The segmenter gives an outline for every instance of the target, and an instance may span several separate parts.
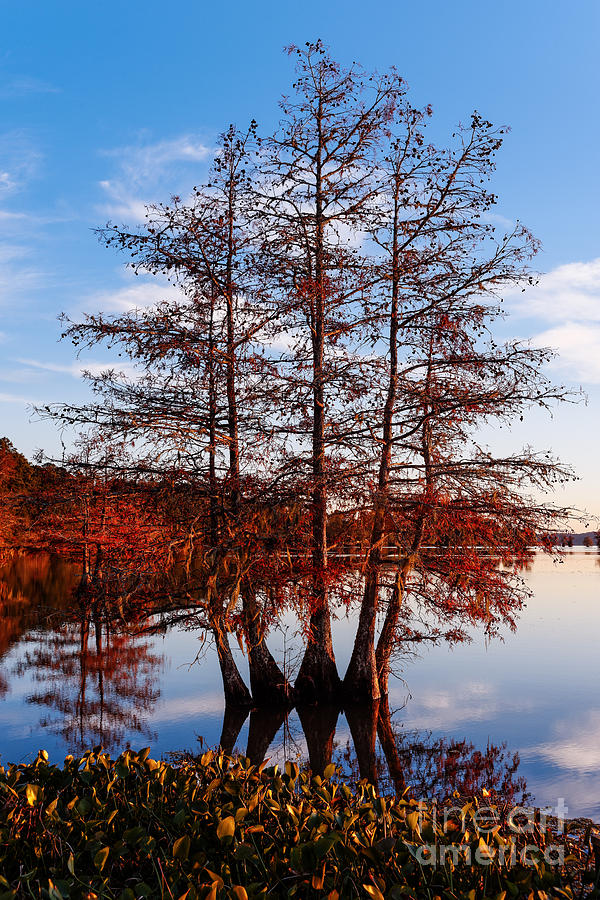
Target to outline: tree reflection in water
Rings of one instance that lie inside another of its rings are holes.
[[[37,687],[26,698],[27,703],[46,709],[40,724],[58,734],[75,753],[97,744],[119,751],[133,732],[152,740],[154,736],[146,723],[158,698],[158,674],[163,666],[164,656],[154,653],[150,637],[112,630],[109,617],[98,604],[87,601],[75,592],[76,577],[72,566],[44,554],[17,557],[0,570],[0,660],[20,640],[25,642],[25,652],[12,671],[20,676],[27,673]],[[402,793],[408,784],[414,796],[443,798],[452,794],[471,795],[485,788],[517,801],[525,792],[525,780],[518,774],[519,758],[503,745],[478,750],[466,740],[451,740],[416,732],[401,732],[394,724],[387,697],[368,705],[348,705],[343,709],[352,739],[336,744],[336,733],[341,709],[334,705],[300,705],[296,711],[306,743],[305,750],[290,734],[289,708],[272,706],[251,709],[245,753],[256,763],[283,749],[272,745],[284,724],[284,742],[293,741],[282,750],[287,757],[305,755],[312,771],[320,774],[331,761],[339,763],[351,778],[368,778],[384,791]],[[248,714],[247,708],[225,707],[220,745],[227,753],[233,752]],[[8,690],[7,680],[0,672],[0,696]]]
[[[507,801],[528,802],[525,779],[517,773],[520,763],[519,755],[508,750],[505,744],[499,746],[490,744],[482,751],[466,740],[455,740],[415,731],[403,732],[394,727],[388,702],[386,697],[373,704],[348,706],[343,710],[352,737],[342,745],[335,741],[336,728],[342,709],[328,705],[301,706],[297,711],[306,745],[307,763],[314,774],[321,773],[332,762],[338,764],[351,779],[367,778],[384,792],[400,794],[409,786],[412,797],[445,799],[456,793],[462,797],[480,795],[484,789],[497,794]],[[256,765],[269,755],[278,754],[282,748],[272,743],[278,731],[287,721],[287,709],[251,710],[246,754]],[[228,706],[225,710],[220,745],[228,754],[233,751],[247,716],[247,709]],[[297,739],[294,745],[297,757],[303,755],[300,743]]]
[[[32,629],[47,627],[55,615],[62,615],[77,581],[72,566],[57,558],[45,553],[16,555],[0,567],[0,661],[23,636]],[[0,671],[0,697],[8,692],[9,683],[5,674]]]
[[[106,748],[119,748],[127,732],[135,732],[149,739],[156,737],[146,723],[146,717],[160,695],[157,685],[156,673],[165,658],[153,652],[148,638],[112,631],[107,623],[85,614],[79,621],[65,623],[51,632],[37,631],[31,637],[34,647],[26,653],[16,667],[17,674],[29,673],[41,688],[26,697],[28,703],[47,708],[51,713],[41,719],[41,725],[60,735],[71,750],[81,751],[98,744]]]
[[[367,777],[385,792],[401,793],[409,786],[411,795],[417,798],[435,798],[441,801],[452,796],[469,797],[481,794],[484,789],[497,794],[507,801],[525,803],[529,798],[524,777],[517,774],[520,762],[518,753],[511,753],[505,743],[501,745],[488,744],[484,750],[477,749],[472,742],[441,737],[434,738],[431,733],[415,731],[403,732],[394,728],[387,698],[383,697],[379,707],[377,722],[378,748],[373,740],[366,758],[358,752],[358,746],[351,726],[353,742],[347,741],[344,747],[339,747],[334,760],[355,777]]]
[[[165,658],[153,652],[149,638],[116,631],[110,628],[109,619],[98,606],[75,601],[78,574],[71,564],[45,553],[16,556],[0,568],[0,658],[4,658],[11,648],[20,641],[26,641],[26,650],[10,673],[19,676],[28,675],[40,688],[25,698],[28,703],[47,708],[48,714],[43,717],[40,724],[61,736],[70,749],[78,751],[100,743],[107,748],[118,748],[127,733],[136,732],[147,737],[153,736],[145,723],[146,716],[159,696],[157,673]],[[0,695],[8,693],[9,679],[0,672]]]

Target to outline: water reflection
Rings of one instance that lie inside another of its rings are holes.
[[[79,752],[97,744],[112,748],[122,743],[132,732],[146,739],[155,739],[155,733],[148,725],[145,717],[160,695],[157,683],[157,673],[164,661],[163,657],[152,652],[147,641],[137,636],[113,632],[107,622],[84,615],[80,621],[67,623],[48,631],[39,631],[29,635],[29,648],[15,667],[14,673],[21,676],[28,672],[37,686],[36,690],[26,696],[26,703],[49,710],[40,720],[41,726],[61,736],[71,751]]]
[[[401,660],[402,672],[413,694],[407,703],[407,685],[396,681],[388,702],[366,707],[305,706],[292,710],[268,708],[246,711],[224,706],[215,650],[209,649],[199,665],[192,665],[198,653],[198,633],[176,626],[163,635],[133,635],[114,630],[102,611],[71,602],[76,579],[67,565],[48,557],[18,558],[0,572],[0,750],[3,763],[22,760],[44,746],[54,758],[100,742],[114,753],[128,744],[150,743],[156,756],[173,751],[198,752],[200,734],[206,745],[244,752],[257,762],[263,758],[306,760],[316,773],[332,761],[340,763],[351,776],[376,779],[382,789],[400,791],[409,784],[417,795],[467,794],[486,788],[519,799],[527,787],[542,806],[564,796],[573,814],[600,814],[600,780],[597,750],[600,718],[595,687],[600,677],[600,658],[597,651],[598,555],[594,549],[587,554],[567,552],[563,564],[537,558],[526,578],[535,594],[515,634],[507,632],[505,643],[476,640],[470,646],[421,648],[420,657]],[[342,668],[356,628],[352,618],[338,620],[334,639]],[[275,633],[269,640],[278,661],[291,652],[288,645],[277,649]],[[242,672],[246,661],[235,648],[236,660]]]
[[[159,697],[158,673],[164,662],[164,656],[153,653],[148,639],[137,635],[115,631],[101,609],[72,601],[79,579],[72,566],[47,554],[17,556],[0,569],[0,659],[4,659],[14,645],[22,644],[16,664],[0,671],[0,693],[7,695],[13,678],[26,679],[35,687],[23,697],[26,703],[47,710],[40,720],[41,727],[60,736],[68,749],[76,752],[96,744],[112,748],[136,733],[147,738],[155,737],[155,733],[148,725],[145,717]]]

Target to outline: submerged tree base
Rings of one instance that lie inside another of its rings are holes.
[[[329,704],[341,701],[342,693],[342,683],[339,677],[333,654],[328,651],[327,647],[313,641],[309,641],[294,687],[294,691],[297,702],[301,704]]]
[[[384,799],[364,780],[354,790],[342,782],[332,765],[322,777],[311,777],[289,761],[282,771],[210,751],[177,767],[150,759],[148,748],[137,754],[127,750],[115,761],[102,752],[87,752],[80,760],[68,756],[62,768],[49,764],[47,754],[41,751],[34,764],[13,766],[0,772],[0,883],[3,897],[98,898],[202,898],[325,897],[335,900],[352,897],[397,900],[438,896],[481,898],[507,893],[510,898],[547,897],[549,892],[568,899],[585,881],[588,860],[583,851],[554,829],[520,834],[507,822],[506,811],[486,798],[486,825],[477,798],[445,816],[435,805],[401,796]],[[492,813],[500,822],[493,837],[487,825]],[[571,856],[568,867],[560,860]]]

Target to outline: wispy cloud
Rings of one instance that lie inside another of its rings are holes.
[[[456,704],[456,695],[453,690],[444,688],[425,688],[419,692],[418,698],[414,698],[409,707],[406,719],[411,728],[430,730],[448,730],[466,725],[467,723],[487,720],[491,717],[507,713],[524,713],[532,707],[533,701],[526,697],[504,696],[493,683],[474,680],[461,683],[461,704]],[[399,685],[392,688],[392,701],[401,705],[405,702],[405,693]]]
[[[34,77],[26,76],[17,76],[0,84],[0,98],[4,99],[19,98],[35,94],[48,94],[59,93],[60,89],[45,81]]]
[[[549,323],[592,321],[600,322],[600,258],[587,262],[574,262],[560,266],[541,276],[537,284],[522,291],[515,290],[506,294],[506,300],[513,314],[525,318],[537,318]]]
[[[18,300],[28,296],[33,291],[39,288],[43,280],[43,273],[32,264],[32,250],[24,245],[4,243],[0,245],[0,306],[11,306]]]
[[[551,366],[565,378],[582,383],[600,384],[600,258],[586,262],[574,262],[560,266],[541,276],[536,286],[529,286],[523,291],[511,291],[505,297],[508,307],[515,318],[534,320],[540,329],[533,338],[533,343],[538,346],[549,346],[556,349],[558,356]]]
[[[101,181],[100,185],[107,199],[101,210],[113,216],[138,220],[143,218],[146,203],[169,196],[180,189],[187,193],[195,182],[202,181],[202,175],[197,174],[199,164],[206,164],[213,154],[213,149],[198,137],[191,135],[183,135],[173,139],[145,144],[132,145],[102,152],[104,156],[114,161],[115,171],[111,177]]]
[[[89,372],[92,376],[97,376],[110,369],[113,369],[129,378],[133,378],[140,375],[133,363],[125,363],[121,362],[113,364],[109,362],[87,361],[77,360],[69,364],[61,364],[41,361],[28,358],[20,358],[16,360],[19,364],[36,369],[59,374],[66,374],[76,378],[81,378],[84,372]]]
[[[26,213],[18,212],[14,212],[0,209],[0,223],[6,222],[12,224],[16,222],[21,222],[30,221],[30,216]]]
[[[544,331],[536,335],[533,340],[534,344],[541,347],[551,347],[557,349],[558,355],[552,364],[553,368],[571,380],[591,384],[600,384],[600,323],[594,322],[566,322],[566,323]]]
[[[523,750],[520,754],[525,758],[532,758],[541,757],[561,768],[582,773],[591,772],[596,773],[600,767],[600,710],[593,709],[574,720],[558,721],[555,725],[555,739]]]
[[[33,399],[6,393],[0,391],[0,402],[6,403],[25,404],[25,405],[34,403]]]
[[[0,134],[0,196],[14,193],[21,189],[37,174],[42,157],[41,153],[36,149],[24,133],[17,131],[11,131]]]
[[[136,277],[130,272],[124,272],[125,283],[115,289],[96,292],[87,296],[78,306],[80,312],[90,312],[101,311],[105,313],[117,313],[130,311],[134,309],[142,309],[149,308],[161,301],[172,300],[182,297],[180,290],[165,278],[158,276],[146,280]]]

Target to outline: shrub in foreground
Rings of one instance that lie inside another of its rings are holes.
[[[116,761],[101,751],[87,752],[81,759],[67,757],[63,767],[50,764],[43,750],[34,763],[0,770],[0,899],[17,897],[72,898],[168,898],[172,900],[270,897],[327,898],[453,898],[544,899],[549,895],[570,898],[573,892],[564,882],[565,868],[548,861],[547,837],[539,831],[520,836],[504,822],[491,827],[480,801],[466,802],[444,822],[434,807],[405,797],[385,799],[363,781],[354,790],[338,780],[332,765],[321,779],[300,771],[294,763],[286,763],[284,771],[212,752],[175,766],[151,759],[145,749],[137,754],[127,750]]]

